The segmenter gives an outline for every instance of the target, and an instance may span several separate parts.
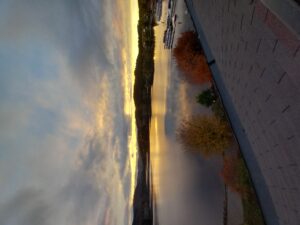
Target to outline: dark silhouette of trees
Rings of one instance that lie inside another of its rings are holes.
[[[181,125],[177,131],[177,135],[182,144],[187,147],[201,152],[203,155],[208,156],[215,154],[221,154],[231,145],[232,141],[232,133],[228,123],[214,116],[194,116],[189,119],[182,122]]]
[[[149,177],[147,174],[149,170],[148,156],[150,149],[150,141],[149,136],[151,112],[151,88],[153,83],[154,67],[154,51],[155,45],[153,12],[152,7],[155,2],[154,0],[138,0],[139,9],[138,34],[138,42],[139,52],[137,58],[134,74],[135,74],[134,93],[134,100],[136,108],[135,114],[137,130],[137,136],[139,159],[139,163],[137,182],[134,194],[133,205],[133,218],[132,225],[148,225],[153,224],[152,204],[150,204],[152,200],[148,181]]]
[[[209,82],[212,80],[212,76],[201,46],[198,40],[197,35],[194,31],[188,31],[181,34],[181,37],[179,37],[175,48],[174,49],[173,54],[176,60],[178,68],[182,70],[187,80],[192,83],[196,83],[201,84]]]

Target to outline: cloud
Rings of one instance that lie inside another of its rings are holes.
[[[30,0],[26,1],[16,0],[5,0],[0,2],[0,27],[2,35],[0,37],[0,117],[0,176],[1,184],[0,211],[0,224],[11,225],[85,224],[127,224],[129,211],[128,207],[130,183],[130,175],[128,169],[128,132],[130,125],[123,112],[124,105],[123,86],[121,49],[125,46],[116,35],[121,32],[112,31],[110,27],[111,21],[118,24],[113,14],[119,11],[115,1],[103,0],[80,1],[76,0]],[[119,15],[117,20],[124,18]]]
[[[32,188],[28,188],[22,189],[6,202],[0,205],[0,223],[7,225],[16,224],[29,225],[34,225],[61,224],[70,225],[75,223],[79,225],[88,224],[96,224],[96,222],[105,220],[107,224],[123,224],[126,211],[122,212],[127,208],[122,209],[122,205],[126,208],[126,197],[123,192],[119,190],[118,184],[122,178],[121,178],[113,164],[108,158],[110,154],[106,152],[110,149],[100,149],[99,138],[97,135],[86,141],[88,144],[87,154],[80,157],[80,166],[75,169],[69,177],[67,182],[61,189],[57,189],[52,193],[45,187],[39,186],[40,189]],[[111,210],[107,215],[107,208],[114,207],[115,209],[121,206],[121,211]]]

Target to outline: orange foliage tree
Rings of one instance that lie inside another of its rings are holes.
[[[197,35],[194,31],[188,31],[183,33],[182,33],[178,40],[175,48],[174,49],[173,54],[176,60],[178,68],[182,70],[187,80],[192,83],[196,83],[201,84],[209,82],[213,79],[212,78],[210,70],[200,44],[198,40]]]
[[[250,180],[248,172],[245,166],[243,161],[240,157],[236,156],[226,156],[225,158],[224,156],[224,161],[222,170],[220,174],[223,179],[225,184],[233,191],[240,194],[244,197],[248,197],[247,196],[249,192]]]

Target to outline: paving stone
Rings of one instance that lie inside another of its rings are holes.
[[[211,57],[215,57],[217,68],[213,70],[218,72],[217,82],[224,93],[225,105],[230,114],[235,131],[240,139],[241,143],[250,143],[248,148],[242,149],[253,177],[258,178],[262,174],[262,181],[254,181],[256,189],[260,189],[259,184],[265,184],[266,188],[265,192],[258,190],[259,197],[264,198],[263,193],[269,194],[271,200],[261,201],[264,214],[268,223],[272,225],[279,224],[297,225],[300,220],[300,176],[299,172],[300,160],[300,40],[282,24],[275,15],[258,0],[253,1],[214,0],[209,3],[205,0],[185,0],[192,7],[192,18],[197,21],[196,28],[203,31],[208,46],[205,52],[210,51]],[[274,216],[271,212],[274,207]]]

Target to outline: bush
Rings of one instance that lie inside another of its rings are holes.
[[[195,98],[197,98],[197,102],[207,107],[209,107],[216,101],[216,97],[213,91],[214,90],[208,89],[204,91]]]
[[[196,116],[184,121],[181,124],[181,125],[177,131],[177,136],[183,145],[190,149],[194,149],[201,152],[203,155],[207,156],[215,154],[221,154],[231,145],[232,141],[232,133],[230,128],[227,122],[223,121],[218,118],[214,116],[206,117],[208,116]]]
[[[245,198],[248,196],[250,187],[251,187],[249,174],[244,163],[242,159],[236,156],[225,156],[224,159],[223,168],[221,172],[221,175],[224,181],[224,182],[231,190],[240,194]]]
[[[175,48],[174,49],[173,54],[176,60],[178,68],[182,70],[187,80],[192,83],[197,83],[201,84],[211,82],[212,78],[210,70],[205,57],[203,53],[202,48],[198,40],[197,35],[194,31],[188,31],[181,34],[181,37],[179,37]]]
[[[244,225],[264,225],[264,219],[259,205],[258,200],[255,194],[248,170],[243,160],[240,156],[228,156],[224,157],[224,161],[223,168],[221,172],[221,176],[223,177],[224,182],[231,190],[240,194],[242,199],[244,219]]]

